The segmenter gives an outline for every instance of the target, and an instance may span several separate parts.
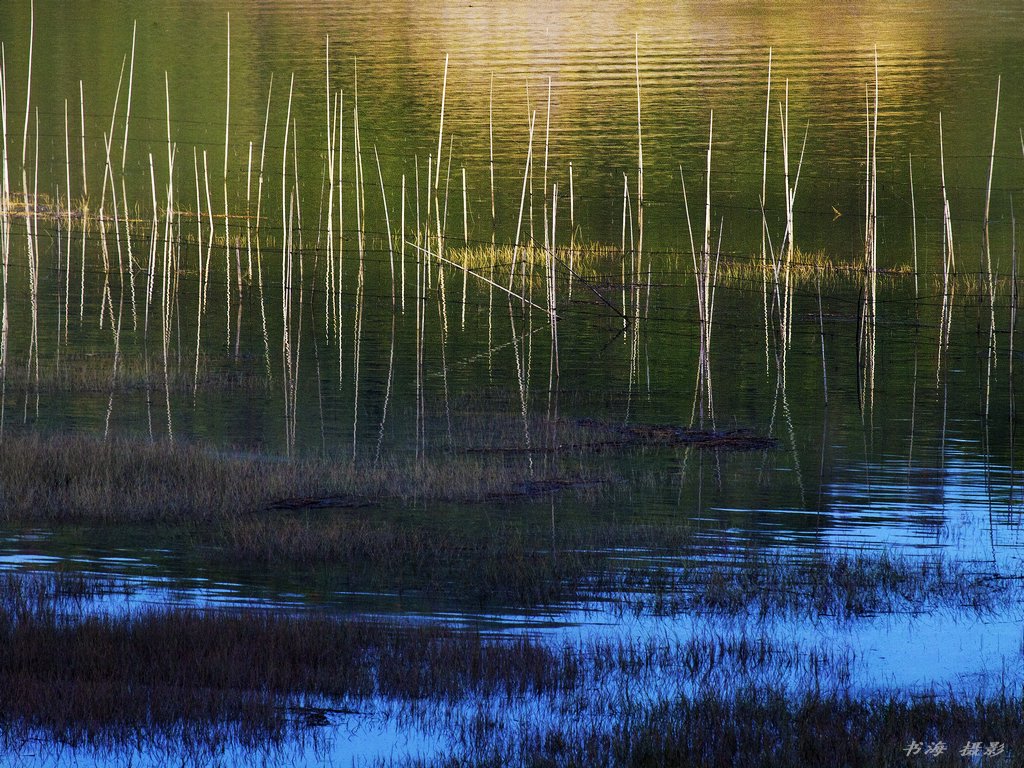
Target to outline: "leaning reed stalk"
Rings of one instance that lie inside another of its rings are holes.
[[[944,265],[944,282],[948,276],[948,273],[956,274],[952,226],[944,168],[944,148],[942,115],[940,111],[939,117],[940,170],[941,174],[941,187],[943,202],[943,231],[945,252]]]
[[[766,378],[769,374],[770,367],[769,344],[768,296],[767,283],[768,255],[767,240],[768,235],[766,217],[762,216],[761,241],[761,253],[762,291],[765,337],[765,346]],[[767,191],[767,168],[769,125],[771,97],[772,48],[770,46],[769,53],[764,135],[762,177],[762,184],[760,198],[762,210]]]
[[[133,80],[136,40],[137,20],[133,24],[132,45],[130,61],[125,122],[124,140],[122,149],[121,170],[123,175],[125,171],[131,110],[133,86]]]
[[[995,283],[992,271],[991,248],[989,229],[991,195],[998,122],[1001,85],[1001,74],[997,80],[997,88],[990,157],[983,223],[983,237],[985,262],[984,266],[986,278],[988,285],[994,324],[994,313]]]
[[[374,152],[381,192],[384,211],[389,255],[389,261],[391,281],[391,290],[392,308],[396,303],[396,297],[394,247],[394,241],[387,202],[387,197],[380,163],[376,145],[374,145]]]
[[[109,146],[113,140],[115,126],[124,72],[127,61],[127,55],[122,60],[121,68],[111,116],[111,122],[109,132],[105,132],[103,137],[106,154],[99,210],[99,215],[102,219],[104,215],[104,207],[106,198],[108,177],[112,179],[112,172],[110,167]]]
[[[33,54],[34,46],[34,0],[30,1],[30,30],[26,90],[26,101],[22,148],[22,169],[26,167],[28,134],[30,116]]]
[[[264,284],[262,268],[262,245],[260,235],[262,204],[262,193],[264,181],[264,168],[266,153],[266,144],[269,127],[269,120],[273,83],[273,73],[271,73],[268,91],[264,128],[261,146],[257,187],[256,206],[255,236],[257,247],[256,260],[258,288],[265,354],[265,363],[268,380],[270,379],[272,369],[270,357],[269,334],[267,323]]]
[[[445,60],[440,110],[439,128],[437,150],[437,165],[434,174],[434,188],[435,194],[438,190],[438,184],[442,152],[444,127],[444,123],[446,96],[449,57],[446,53]]]
[[[545,248],[550,250],[548,208],[546,191],[547,187],[547,182],[550,136],[551,100],[552,81],[549,76],[548,81],[546,112],[545,143],[542,181],[543,199],[543,209],[542,213],[544,232]]]
[[[198,161],[198,149],[193,146],[195,187],[196,197],[196,220],[198,252],[197,311],[195,360],[194,371],[193,396],[197,397],[201,342],[201,335],[203,311],[203,231],[201,213],[202,208],[200,192]]]
[[[513,285],[520,246],[520,239],[524,210],[532,160],[533,139],[536,116],[535,110],[530,116],[528,146],[526,162],[524,172],[520,206],[509,276],[508,293],[512,292]]]
[[[148,339],[149,316],[156,271],[156,258],[158,222],[158,210],[154,163],[153,156],[150,151],[149,158],[153,214],[152,212],[152,229],[149,258],[147,272],[147,284],[145,294],[144,325],[144,339]]]

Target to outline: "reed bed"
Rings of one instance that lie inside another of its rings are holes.
[[[800,764],[903,765],[907,744],[929,742],[1003,744],[1005,755],[988,763],[1010,765],[1021,730],[1022,699],[1015,685],[995,678],[976,695],[926,689],[908,695],[857,686],[850,679],[854,659],[846,650],[802,644],[753,628],[728,631],[704,626],[678,638],[541,640],[527,635],[491,635],[439,626],[263,611],[141,610],[112,615],[80,613],[77,607],[94,594],[86,584],[7,574],[0,577],[0,721],[4,725],[0,749],[17,754],[27,739],[43,736],[62,749],[143,747],[159,754],[188,744],[195,757],[209,756],[233,745],[281,744],[327,726],[341,726],[382,701],[431,726],[442,747],[436,756],[397,758],[401,765],[596,765],[617,766],[708,765],[770,766]]]
[[[3,488],[0,519],[63,522],[83,521],[110,522],[120,521],[197,523],[219,520],[299,500],[317,506],[332,500],[334,506],[372,503],[469,502],[502,496],[537,478],[524,466],[485,457],[444,455],[427,459],[394,459],[372,462],[324,459],[285,460],[268,456],[215,453],[195,445],[114,437],[104,441],[86,436],[58,435],[47,437],[31,433],[5,436],[0,453],[0,484]],[[580,466],[577,473],[561,478],[566,486],[600,480]]]
[[[1019,690],[1009,689],[998,695],[958,698],[914,697],[883,691],[862,694],[809,690],[795,695],[781,689],[741,686],[735,689],[707,690],[652,706],[627,708],[614,726],[594,717],[531,727],[525,734],[504,732],[477,741],[465,754],[440,761],[408,760],[406,765],[487,766],[510,764],[650,768],[676,766],[734,766],[738,768],[781,768],[785,766],[854,765],[869,768],[887,768],[910,765],[961,766],[968,764],[1015,766],[1019,757],[1011,746],[1021,742],[1024,701]],[[961,748],[978,743],[977,763],[959,754]],[[924,750],[941,741],[941,749],[924,757]],[[916,744],[921,752],[907,754]]]

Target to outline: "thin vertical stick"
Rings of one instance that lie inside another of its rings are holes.
[[[918,258],[917,235],[916,210],[916,205],[914,191],[912,153],[908,157],[910,181],[910,188],[912,211],[913,258],[914,268],[915,298],[918,296]]]
[[[713,111],[712,109],[709,122],[709,137],[707,155],[706,186],[705,232],[704,237],[703,250],[706,255],[710,252],[711,204],[711,170],[712,148],[713,124]]]
[[[223,185],[224,213],[225,286],[226,308],[226,344],[230,346],[231,336],[231,275],[230,262],[231,258],[230,225],[227,178],[228,174],[229,143],[230,107],[231,57],[231,39],[230,12],[228,12],[226,23],[227,50],[226,57],[225,139],[224,146]],[[239,301],[241,301],[241,288],[239,284]]]
[[[572,297],[573,278],[574,274],[575,238],[576,233],[575,228],[574,182],[573,164],[570,160],[569,167],[569,204],[570,226],[569,263],[568,288],[567,295],[570,302]]]
[[[443,132],[447,82],[448,66],[449,57],[446,53],[443,80],[439,128],[437,152],[437,164],[434,179],[434,188],[435,194],[438,190],[438,184],[440,173],[441,158],[442,154]]]
[[[941,183],[943,202],[944,236],[944,242],[947,250],[944,269],[955,274],[955,257],[953,245],[953,237],[951,219],[944,170],[944,151],[942,115],[940,111],[939,119],[940,157]]]
[[[545,247],[550,249],[548,223],[548,211],[546,191],[547,187],[548,160],[549,154],[550,125],[551,111],[551,99],[552,81],[549,76],[548,81],[545,138],[545,143],[543,173],[542,190],[544,190],[543,199],[543,221],[545,232]]]
[[[985,250],[985,268],[990,290],[990,298],[994,297],[994,284],[992,272],[991,252],[989,230],[991,194],[998,121],[1001,84],[1001,74],[997,80],[997,89],[990,159],[984,216],[984,228],[983,235]]]
[[[769,349],[768,304],[767,277],[767,227],[766,218],[762,215],[761,246],[762,263],[761,267],[762,277],[762,290],[765,336],[765,348],[766,376],[769,375],[770,362]],[[772,49],[770,46],[769,53],[764,138],[762,184],[760,198],[762,209],[766,198],[767,184],[767,165],[771,86]]]
[[[87,176],[86,163],[86,146],[85,129],[84,106],[84,93],[82,80],[79,81],[80,90],[80,104],[81,126],[81,143],[82,165],[83,198],[88,198]]]
[[[876,45],[874,60],[875,81],[874,86],[874,113],[871,148],[871,225],[872,229],[871,240],[872,303],[872,314],[874,318],[874,304],[875,298],[874,294],[875,276],[877,272],[877,147],[879,104],[879,86],[877,46]]]
[[[638,166],[637,189],[637,219],[638,229],[637,252],[637,270],[639,272],[643,251],[644,213],[643,185],[644,173],[641,110],[641,89],[639,65],[639,36],[636,32],[635,39],[635,68],[637,103],[637,116]],[[710,149],[709,151],[709,165],[710,163]]]
[[[401,207],[400,230],[400,240],[401,244],[400,255],[400,280],[401,284],[400,288],[401,308],[403,315],[405,311],[406,260],[406,239],[405,235],[406,229],[406,175],[402,173],[401,182]]]
[[[493,85],[494,77],[492,71],[490,82],[489,107],[489,162],[490,184],[491,213],[492,223],[492,247],[496,236],[496,213],[494,183],[494,154],[493,131]]]
[[[465,254],[463,266],[462,300],[461,317],[461,328],[465,328],[466,305],[467,299],[467,286],[468,268],[465,261],[469,256],[468,221],[468,210],[467,189],[466,170],[464,166],[461,168],[462,182],[463,210],[463,221],[464,243]]]
[[[394,307],[396,301],[395,268],[393,247],[394,239],[393,237],[387,203],[386,193],[376,145],[374,145],[374,151],[376,164],[378,172],[384,210],[388,244],[391,281],[391,289],[392,306]]]
[[[65,217],[68,234],[68,244],[66,256],[64,302],[64,343],[67,344],[68,330],[69,297],[70,285],[70,254],[72,211],[70,177],[71,170],[70,149],[70,138],[68,102],[65,98],[64,103],[65,129],[66,186],[66,208]],[[0,216],[5,215],[4,211],[0,210]],[[4,194],[4,190],[0,189],[0,194]]]

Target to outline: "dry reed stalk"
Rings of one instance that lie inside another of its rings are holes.
[[[406,175],[403,173],[401,177],[401,205],[400,228],[400,290],[401,310],[404,315],[405,308],[406,265]]]
[[[122,150],[121,169],[123,177],[125,171],[131,110],[133,86],[133,80],[136,40],[137,21],[133,21],[132,47],[131,51],[127,97],[127,105],[126,109],[124,138]]]
[[[71,186],[70,177],[71,171],[69,114],[68,101],[65,97],[64,104],[66,188],[66,197],[65,226],[67,230],[68,239],[66,251],[64,303],[63,311],[64,319],[64,344],[67,345],[68,337],[69,323],[68,319],[69,309],[71,241],[72,215]],[[2,364],[2,355],[0,355],[0,364]],[[0,195],[4,190],[0,189]]]
[[[771,95],[772,48],[770,46],[769,51],[764,136],[762,174],[762,184],[760,197],[762,212],[761,245],[761,253],[762,291],[765,337],[765,350],[766,376],[768,376],[770,367],[769,348],[768,296],[767,283],[768,254],[767,241],[768,235],[766,218],[763,211],[764,202],[767,190],[767,166],[769,126]]]
[[[106,155],[105,162],[99,210],[99,217],[104,217],[104,208],[106,197],[108,177],[112,178],[112,171],[110,163],[110,145],[113,140],[114,131],[124,72],[127,61],[127,55],[123,58],[111,116],[111,122],[109,132],[104,133],[103,140]]]
[[[620,245],[621,257],[620,271],[621,293],[621,312],[625,328],[628,309],[626,292],[627,292],[626,260],[627,256],[626,242],[627,224],[627,213],[631,223],[631,214],[628,177],[624,172],[623,177],[624,182],[623,187],[622,218],[621,241]],[[632,228],[630,222],[630,238],[632,241]]]
[[[137,315],[136,294],[134,273],[135,271],[135,264],[132,246],[131,233],[132,224],[129,214],[125,177],[122,175],[121,179],[123,215],[125,224],[124,230],[127,253],[127,260],[132,314],[133,332],[137,330]]]
[[[158,211],[154,162],[152,152],[149,152],[149,161],[153,212],[152,216],[152,232],[150,240],[150,251],[147,272],[147,284],[145,294],[144,327],[144,339],[148,339],[149,317],[156,272],[156,260],[158,217]]]
[[[365,278],[365,202],[364,177],[362,162],[360,128],[358,110],[358,96],[353,111],[353,127],[355,182],[355,203],[357,222],[357,240],[358,264],[354,326],[353,333],[353,412],[352,435],[352,460],[357,458],[357,445],[361,347],[364,306]]]
[[[518,294],[509,290],[505,287],[475,271],[468,270],[468,273],[491,286],[504,292],[511,298],[519,300],[525,306],[529,306],[547,315],[548,309],[535,303],[523,294]],[[432,258],[436,258],[441,263],[457,269],[463,269],[464,265],[455,262],[445,257],[433,253],[413,242],[406,243],[424,257],[425,262]],[[426,286],[425,277],[423,286]]]
[[[9,274],[11,225],[9,208],[10,204],[9,157],[7,138],[7,107],[6,58],[3,43],[0,41],[0,154],[2,174],[0,178],[0,258],[2,290],[2,309],[0,309],[0,438],[2,438],[5,424],[9,331],[8,302],[8,280]]]
[[[919,277],[918,264],[917,229],[916,210],[916,205],[914,192],[912,155],[911,153],[908,157],[910,183],[910,187],[912,214],[913,258],[914,274],[915,299],[918,297],[918,275]]]
[[[551,245],[548,262],[548,279],[549,305],[552,347],[552,358],[554,362],[554,374],[556,378],[560,377],[558,334],[557,299],[555,267],[557,210],[558,194],[558,186],[556,182],[553,186],[552,199],[551,235],[550,241]]]
[[[464,165],[461,169],[462,185],[463,221],[464,246],[468,249],[469,242],[468,231],[468,201],[466,171]],[[467,294],[468,269],[463,265],[462,297],[461,318],[461,327],[464,331],[465,325]]]
[[[488,137],[489,135],[489,166],[490,188],[492,249],[495,244],[496,232],[496,214],[495,197],[494,174],[494,153],[493,130],[493,88],[494,76],[492,71],[490,79]]]
[[[782,245],[786,255],[787,264],[792,261],[793,251],[793,217],[791,191],[789,180],[789,133],[788,129],[789,81],[787,77],[785,88],[785,107],[780,103],[780,114],[782,134],[783,164],[786,211],[786,228]]]
[[[992,269],[991,248],[989,229],[991,195],[998,122],[1001,85],[1001,74],[997,80],[997,86],[990,158],[984,213],[983,234],[985,263],[984,265],[985,275],[989,290],[990,306],[992,314],[992,328],[994,326],[995,280]]]
[[[88,200],[87,172],[86,157],[86,142],[84,108],[84,88],[82,80],[79,81],[80,99],[80,115],[81,145],[82,169],[83,199]]]
[[[336,94],[332,102],[330,75],[330,58],[329,35],[325,35],[325,71],[327,150],[327,175],[328,197],[326,266],[325,275],[325,335],[329,340],[332,329],[331,321],[334,304],[334,292],[336,288],[336,279],[334,271],[334,211],[335,157],[334,152],[337,124],[338,100]]]
[[[570,227],[569,262],[569,270],[567,292],[567,299],[571,303],[575,262],[575,240],[576,236],[575,221],[574,186],[573,164],[570,160],[569,167],[569,205]]]
[[[515,275],[515,270],[518,258],[520,246],[520,237],[526,196],[532,161],[532,150],[536,111],[530,114],[529,125],[529,133],[527,157],[524,172],[520,206],[515,238],[507,292],[511,294]]]
[[[374,462],[375,466],[379,465],[382,446],[393,380],[393,374],[396,332],[396,316],[392,312],[388,368],[385,392],[384,395],[381,419],[378,434],[378,438]]]
[[[336,322],[335,336],[339,350],[339,388],[342,381],[343,362],[341,348],[341,340],[343,332],[343,323],[342,310],[344,283],[344,197],[343,127],[344,105],[344,91],[339,89],[338,97],[337,124],[337,151],[338,221],[338,255],[335,273],[337,278],[336,293],[335,324]]]
[[[1011,425],[1013,410],[1012,384],[1013,378],[1013,360],[1014,342],[1018,303],[1017,266],[1016,227],[1014,207],[1011,194],[1010,202],[1011,224],[1011,273],[1010,296],[1009,343],[1009,376],[1011,384]]]
[[[956,273],[952,226],[944,169],[944,149],[942,115],[940,111],[939,119],[941,188],[943,201],[944,243],[945,252],[944,257],[944,288],[950,274]]]
[[[226,36],[227,40],[226,65],[225,131],[224,150],[223,183],[224,217],[225,289],[226,308],[225,312],[226,328],[226,345],[230,346],[231,338],[231,272],[230,223],[228,193],[228,174],[231,78],[231,39],[230,12],[228,12],[226,22]],[[241,285],[238,284],[239,300],[241,302]]]
[[[193,146],[195,187],[196,197],[196,219],[198,254],[198,261],[197,284],[198,289],[197,306],[196,341],[194,374],[193,397],[197,397],[199,367],[201,343],[201,335],[203,311],[204,260],[203,255],[203,230],[201,213],[202,209],[199,178],[198,161],[198,149]]]
[[[388,209],[386,192],[377,150],[376,145],[374,145],[374,152],[380,185],[384,211],[389,255],[389,261],[391,281],[391,290],[392,308],[396,303],[396,297],[394,247],[394,242],[389,213]]]
[[[548,80],[546,113],[545,142],[542,184],[543,196],[543,209],[542,214],[544,230],[545,249],[550,251],[551,247],[549,239],[549,222],[546,190],[547,190],[548,165],[550,136],[551,101],[552,81],[551,76]]]
[[[26,166],[28,133],[30,117],[33,54],[34,46],[34,0],[30,1],[30,30],[28,56],[25,115],[22,148],[22,168],[24,172]]]
[[[637,32],[635,38],[635,69],[637,104],[637,131],[638,153],[637,198],[637,221],[638,231],[636,255],[637,266],[636,273],[640,271],[643,255],[644,215],[644,172],[641,109],[641,87],[639,63],[639,37]]]
[[[446,53],[445,60],[442,89],[437,150],[437,165],[434,174],[434,192],[437,194],[443,142],[444,122],[449,56]]]

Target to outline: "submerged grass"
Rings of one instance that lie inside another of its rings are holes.
[[[534,727],[526,734],[502,734],[474,755],[429,763],[450,766],[492,766],[512,764],[555,767],[572,766],[658,768],[677,766],[706,766],[742,768],[789,768],[793,766],[854,766],[870,768],[917,765],[940,766],[1020,766],[1020,754],[1013,748],[1024,740],[1024,697],[1016,690],[988,698],[918,699],[882,692],[859,695],[811,690],[796,695],[784,690],[743,686],[737,690],[709,690],[633,711],[612,726],[596,718],[550,727]],[[960,750],[978,744],[974,758],[965,758]]]
[[[754,549],[710,554],[687,522],[634,519],[609,522],[589,515],[563,516],[557,525],[546,511],[508,504],[510,499],[575,487],[585,508],[588,495],[601,490],[599,470],[587,463],[562,458],[532,476],[527,463],[503,453],[445,455],[435,459],[358,463],[317,459],[282,461],[265,457],[218,454],[191,445],[64,436],[50,437],[7,435],[0,445],[0,521],[10,525],[148,525],[150,536],[183,544],[208,563],[273,571],[313,571],[335,588],[414,593],[474,605],[611,604],[616,611],[658,615],[699,614],[853,618],[870,614],[927,611],[939,605],[974,611],[991,611],[995,600],[1017,595],[1019,581],[988,579],[940,558],[880,554],[768,553]]]
[[[90,602],[112,588],[77,576],[44,577],[4,574],[0,580],[0,748],[16,755],[28,738],[43,738],[56,745],[165,749],[189,742],[195,755],[213,754],[232,744],[280,743],[324,726],[340,726],[386,700],[428,725],[441,748],[438,756],[397,761],[416,765],[677,766],[905,765],[907,744],[945,742],[950,749],[928,764],[963,765],[956,751],[967,742],[1005,745],[1004,759],[987,759],[985,765],[1016,765],[1013,749],[1024,737],[1024,707],[1019,689],[1003,681],[987,693],[967,695],[932,690],[916,695],[857,689],[851,682],[852,654],[840,647],[805,645],[755,627],[723,630],[711,622],[679,636],[608,639],[541,639],[524,635],[492,635],[438,626],[264,611],[229,612],[176,609],[90,613]]]

